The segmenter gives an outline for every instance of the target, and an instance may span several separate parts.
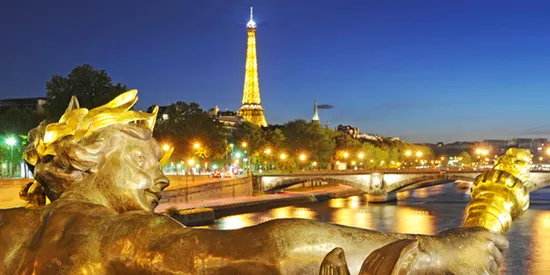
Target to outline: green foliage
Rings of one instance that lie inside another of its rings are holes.
[[[9,168],[9,164],[13,164],[12,170],[7,173],[11,175],[15,173],[19,166],[18,164],[23,160],[23,152],[27,142],[27,133],[33,128],[37,126],[40,118],[36,113],[29,109],[25,108],[11,107],[4,113],[0,115],[0,162]],[[12,147],[6,143],[7,138],[11,138],[15,139],[15,143]]]
[[[178,161],[186,160],[193,157],[197,157],[207,160],[212,160],[224,158],[228,148],[223,127],[200,108],[198,104],[193,102],[189,103],[180,101],[167,107],[166,112],[168,119],[164,121],[158,121],[154,133],[155,138],[162,144],[166,143],[174,147],[173,160]],[[196,143],[200,144],[199,148],[193,147]]]
[[[250,162],[255,162],[256,160],[269,144],[267,144],[267,135],[265,131],[257,125],[247,122],[243,122],[238,126],[236,131],[232,133],[232,137],[231,143],[234,144],[235,151],[247,151],[248,156],[252,158]],[[246,146],[242,145],[246,144]]]
[[[300,154],[305,154],[310,160],[314,160],[320,162],[328,162],[330,159],[336,147],[335,136],[334,131],[326,129],[317,123],[306,122],[305,120],[295,120],[286,123],[282,131],[286,139],[284,148],[288,151],[290,158],[296,157]]]
[[[17,135],[26,135],[30,130],[38,125],[40,118],[36,113],[29,109],[25,108],[11,107],[4,113],[0,115],[0,136]]]
[[[128,90],[127,86],[117,83],[115,86],[105,70],[98,70],[89,65],[85,64],[77,67],[72,70],[67,77],[58,75],[54,75],[51,80],[46,83],[47,96],[47,100],[44,106],[46,117],[52,121],[57,121],[65,111],[70,100],[71,96],[77,96],[81,107],[91,109],[102,105],[113,99],[120,94]]]
[[[460,161],[463,165],[468,166],[472,164],[472,160],[471,156],[468,152],[464,151],[458,155],[458,157]]]

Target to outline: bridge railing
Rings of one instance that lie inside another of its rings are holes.
[[[295,171],[283,170],[257,171],[252,172],[253,176],[286,176],[309,175],[324,175],[328,174],[333,175],[350,175],[361,174],[384,173],[400,173],[404,174],[411,173],[429,173],[452,172],[481,172],[487,170],[485,169],[481,170],[477,169],[460,169],[418,168],[408,168],[402,169],[388,168],[386,169],[373,169],[341,170],[301,170]]]

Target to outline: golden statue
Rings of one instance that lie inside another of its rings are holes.
[[[301,219],[280,219],[237,230],[215,230],[187,228],[168,216],[153,212],[169,182],[158,165],[168,159],[152,136],[157,109],[151,114],[129,110],[137,100],[137,91],[128,91],[103,106],[90,110],[80,108],[75,97],[58,123],[42,124],[30,132],[25,158],[34,168],[36,182],[30,183],[22,190],[21,197],[29,201],[27,207],[0,210],[0,257],[3,262],[0,266],[0,274],[293,274],[497,274],[509,241],[501,234],[508,228],[510,220],[520,215],[527,207],[528,195],[523,189],[530,155],[522,151],[511,151],[507,156],[512,162],[495,167],[500,176],[486,172],[476,181],[465,227],[444,231],[432,236],[385,233]],[[51,202],[45,205],[44,193]],[[493,206],[492,201],[503,202]]]

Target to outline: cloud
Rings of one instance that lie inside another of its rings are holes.
[[[550,125],[541,125],[533,127],[532,127],[519,130],[515,132],[516,135],[523,136],[536,135],[540,136],[545,135],[547,136],[550,135]]]
[[[333,105],[325,104],[320,104],[322,105],[318,105],[318,109],[331,109],[335,107]]]

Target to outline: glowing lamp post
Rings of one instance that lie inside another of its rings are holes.
[[[271,169],[271,156],[272,150],[269,148],[268,148],[263,152],[267,155],[268,161],[268,167],[270,171]]]
[[[11,155],[9,163],[10,164],[9,171],[10,169],[10,174],[12,177],[14,172],[13,165],[13,147],[16,143],[16,139],[12,137],[10,137],[6,139],[5,142],[9,147],[10,145],[10,153]]]

